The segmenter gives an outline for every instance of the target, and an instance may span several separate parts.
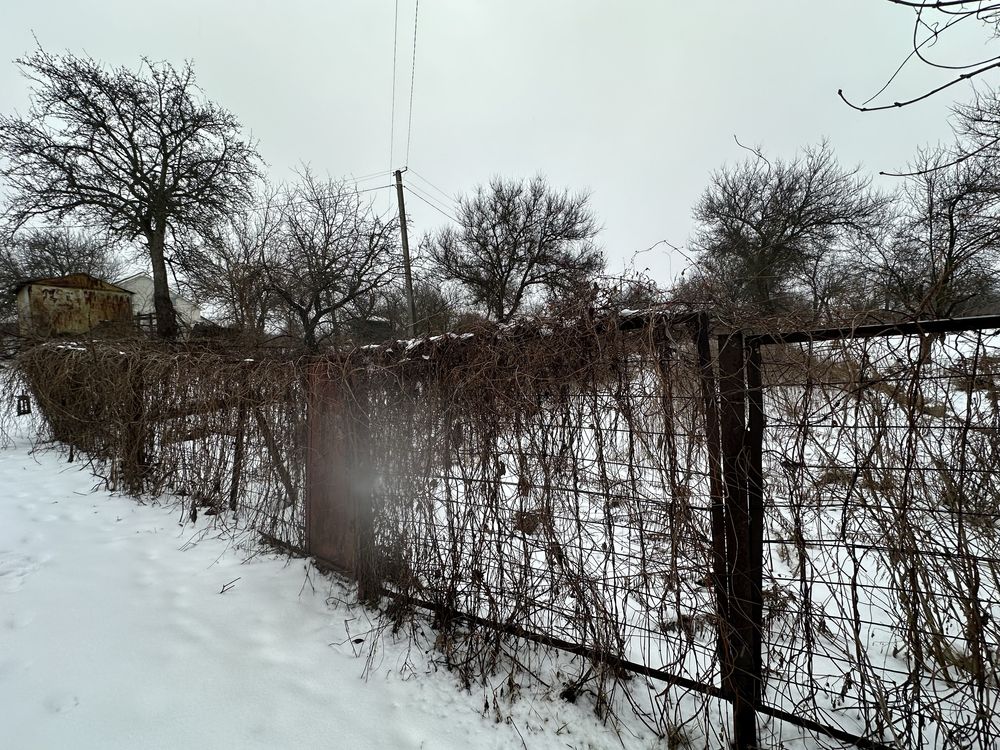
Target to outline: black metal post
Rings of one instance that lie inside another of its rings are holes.
[[[746,406],[747,396],[746,349],[742,332],[719,336],[720,405],[721,437],[725,493],[727,569],[729,584],[729,620],[726,627],[730,660],[723,664],[732,690],[734,745],[735,750],[752,750],[758,746],[755,706],[759,695],[759,656],[754,657],[753,584],[753,565],[749,541],[751,537],[748,492],[750,464],[746,435]]]
[[[746,374],[748,409],[748,422],[746,436],[746,449],[748,461],[747,489],[748,503],[748,548],[751,603],[750,610],[753,632],[751,647],[754,659],[755,705],[762,704],[763,652],[762,634],[763,628],[763,609],[762,590],[763,586],[764,524],[763,475],[762,461],[765,418],[763,396],[761,353],[759,345],[752,344],[748,347]]]
[[[728,588],[728,570],[726,544],[726,528],[718,404],[718,380],[711,353],[710,336],[711,323],[708,313],[699,313],[696,323],[695,338],[699,365],[709,472],[709,488],[711,496],[711,522],[713,553],[711,578],[716,601],[717,619],[717,656],[723,671],[721,684],[724,694],[732,693],[728,678],[731,671],[725,665],[731,663],[728,647],[729,640],[726,633],[729,621]]]

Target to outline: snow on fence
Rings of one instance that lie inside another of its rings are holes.
[[[56,438],[83,450],[110,484],[131,493],[171,491],[188,496],[190,508],[236,514],[243,524],[357,578],[361,597],[382,603],[388,624],[402,629],[421,610],[433,612],[437,646],[450,666],[468,685],[502,668],[560,683],[563,699],[585,695],[609,718],[626,706],[674,745],[727,746],[994,747],[1000,734],[997,650],[1000,639],[997,470],[1000,457],[1000,317],[777,334],[711,333],[708,317],[650,314],[612,320],[534,321],[472,335],[436,337],[298,361],[145,345],[45,345],[22,354],[18,364]],[[533,641],[580,655],[576,674],[553,674],[548,650],[524,648]]]

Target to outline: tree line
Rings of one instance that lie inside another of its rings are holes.
[[[153,280],[157,333],[167,339],[179,333],[169,291],[171,279],[212,311],[218,321],[251,336],[290,335],[312,350],[351,334],[359,321],[383,320],[394,333],[404,329],[398,218],[380,213],[351,182],[320,176],[304,164],[293,182],[275,187],[264,180],[262,159],[233,114],[209,100],[197,85],[192,67],[144,60],[139,69],[109,68],[89,57],[38,50],[16,61],[29,83],[32,99],[26,115],[0,115],[0,171],[4,192],[0,280],[7,288],[24,278],[84,271],[113,278],[122,258],[148,267]],[[415,294],[421,333],[444,329],[471,315],[502,321],[584,285],[604,269],[604,254],[593,243],[598,228],[586,194],[555,190],[541,177],[527,180],[497,178],[458,202],[458,225],[427,236],[421,244]]]
[[[167,339],[179,335],[169,289],[171,279],[229,329],[257,341],[282,334],[313,350],[342,341],[402,335],[408,323],[395,212],[382,214],[354,183],[319,175],[305,163],[287,185],[268,184],[261,157],[233,114],[208,99],[197,85],[192,67],[144,60],[139,69],[110,68],[89,57],[38,50],[17,60],[33,95],[26,115],[0,115],[0,175],[3,187],[0,283],[8,289],[22,279],[82,271],[113,280],[128,262],[145,266],[153,277],[157,333]],[[587,193],[554,188],[543,178],[496,178],[457,198],[455,222],[423,237],[416,252],[414,293],[418,334],[448,331],[485,319],[503,323],[528,312],[579,307],[637,308],[666,301],[727,315],[815,323],[865,315],[945,317],[992,309],[1000,299],[996,276],[1000,103],[992,93],[955,110],[956,144],[918,154],[897,190],[877,189],[862,169],[842,167],[828,143],[809,146],[788,160],[749,148],[746,160],[715,171],[694,210],[693,264],[682,280],[667,289],[644,277],[608,280],[604,253],[597,243],[600,227]]]
[[[716,171],[693,212],[698,226],[693,242],[697,257],[689,276],[673,289],[675,298],[718,307],[728,313],[765,319],[779,317],[810,325],[866,315],[880,319],[952,317],[1000,310],[1000,243],[1000,185],[997,180],[1000,149],[986,142],[1000,137],[1000,101],[992,94],[956,110],[956,132],[961,135],[955,146],[919,152],[896,191],[878,190],[860,169],[841,167],[827,143],[805,149],[792,160],[769,159],[759,150],[742,163]],[[974,151],[974,157],[955,158]]]

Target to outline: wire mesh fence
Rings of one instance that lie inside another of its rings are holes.
[[[771,346],[765,351],[763,463],[765,480],[763,627],[764,701],[895,747],[995,747],[1000,731],[996,669],[998,598],[998,420],[997,397],[1000,336],[995,328],[811,341]]]
[[[359,580],[359,595],[382,606],[386,625],[403,630],[430,610],[442,659],[468,686],[502,669],[548,676],[550,645],[578,656],[572,671],[559,673],[559,696],[570,701],[584,695],[611,721],[628,709],[674,746],[995,747],[1000,733],[997,677],[1000,555],[996,475],[1000,446],[1000,319],[926,322],[841,330],[752,335],[734,331],[710,338],[708,317],[653,315],[532,321],[488,331],[361,348],[309,359],[138,344],[48,344],[21,353],[15,374],[28,383],[53,437],[82,451],[110,486],[132,494],[170,492],[183,496],[189,513],[216,512],[224,522],[344,569]]]
[[[252,530],[282,545],[303,550],[306,396],[302,368],[294,361],[266,353],[251,354],[148,343],[99,341],[87,343],[47,343],[23,351],[8,374],[7,390],[25,389],[33,395],[51,439],[70,446],[111,489],[137,496],[169,493],[183,499],[188,516],[206,513],[218,516],[220,523],[234,521],[234,529]]]
[[[726,735],[717,700],[719,667],[713,586],[712,497],[704,418],[705,402],[693,330],[652,325],[631,331],[566,324],[556,329],[506,331],[488,339],[450,337],[357,355],[321,373],[354,406],[338,410],[343,423],[316,446],[315,465],[328,465],[342,456],[373,505],[370,546],[359,551],[359,567],[374,580],[372,589],[393,597],[392,613],[403,619],[414,603],[435,611],[446,663],[468,683],[499,668],[515,635],[568,644],[591,657],[567,692],[591,691],[602,714],[613,711],[615,695],[626,689],[652,723],[665,732],[700,723],[700,734]],[[625,662],[655,670],[675,685],[671,706],[658,697],[665,685],[632,680]],[[327,539],[331,532],[318,526],[309,535]],[[336,446],[335,433],[344,436],[347,446]]]
[[[600,711],[622,693],[663,735],[742,746],[785,744],[805,739],[832,747],[991,747],[995,742],[996,492],[992,484],[997,446],[997,321],[965,323],[969,330],[938,334],[927,324],[831,335],[778,337],[723,335],[715,348],[700,347],[688,320],[679,325],[660,320],[637,326],[507,332],[486,343],[446,339],[364,353],[351,365],[353,414],[339,430],[365,435],[347,451],[349,464],[364,466],[368,545],[359,545],[355,568],[395,600],[399,618],[415,602],[437,613],[448,663],[468,680],[496,668],[505,653],[503,634],[559,643],[590,659],[581,675],[590,682]],[[655,679],[637,684],[622,676],[630,670]],[[344,390],[342,372],[320,375]]]

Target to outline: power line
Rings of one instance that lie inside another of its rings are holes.
[[[417,198],[449,219],[457,224],[461,224],[456,218],[425,198],[413,190],[410,186],[407,185],[403,188],[412,194]]]
[[[392,174],[383,170],[358,177],[352,176],[345,178],[340,178],[330,177],[328,180],[336,184],[354,186],[356,187],[361,183],[380,177],[385,177]],[[386,185],[373,188],[366,188],[359,191],[362,192],[372,189],[377,189],[392,185]]]
[[[429,193],[428,189],[425,187],[420,187],[419,189],[425,196],[430,198],[441,205],[452,209],[455,205],[455,201],[451,198],[446,196],[444,199],[439,198]]]
[[[357,188],[357,183],[350,183],[346,182],[343,184],[353,184],[356,193],[365,193],[393,187],[391,184],[381,185],[365,188]],[[289,201],[284,204],[287,205],[298,205],[306,203],[313,203],[313,201],[307,200],[299,200],[297,201]]]
[[[440,200],[411,184],[409,187],[415,192],[415,194],[423,198],[425,202],[429,202],[440,208],[443,212],[448,213],[454,211],[454,205],[452,201],[445,202]]]
[[[417,35],[417,26],[419,7],[419,0],[415,0],[414,25],[411,66],[411,83],[409,101],[406,154],[405,162],[408,164],[410,148],[410,144],[412,128],[412,120],[414,85],[415,75],[415,66]]]
[[[420,180],[435,190],[445,198],[446,198],[449,204],[454,203],[454,197],[448,194],[429,180],[410,167],[409,171]]]
[[[398,20],[399,0],[395,1],[393,44],[392,73],[391,98],[390,132],[389,155],[389,172],[393,169],[394,126],[395,120],[396,86],[397,56]]]
[[[344,180],[344,182],[357,185],[363,182],[382,177],[387,175],[391,175],[391,173],[384,170],[359,177],[352,176],[351,174],[349,179]]]

